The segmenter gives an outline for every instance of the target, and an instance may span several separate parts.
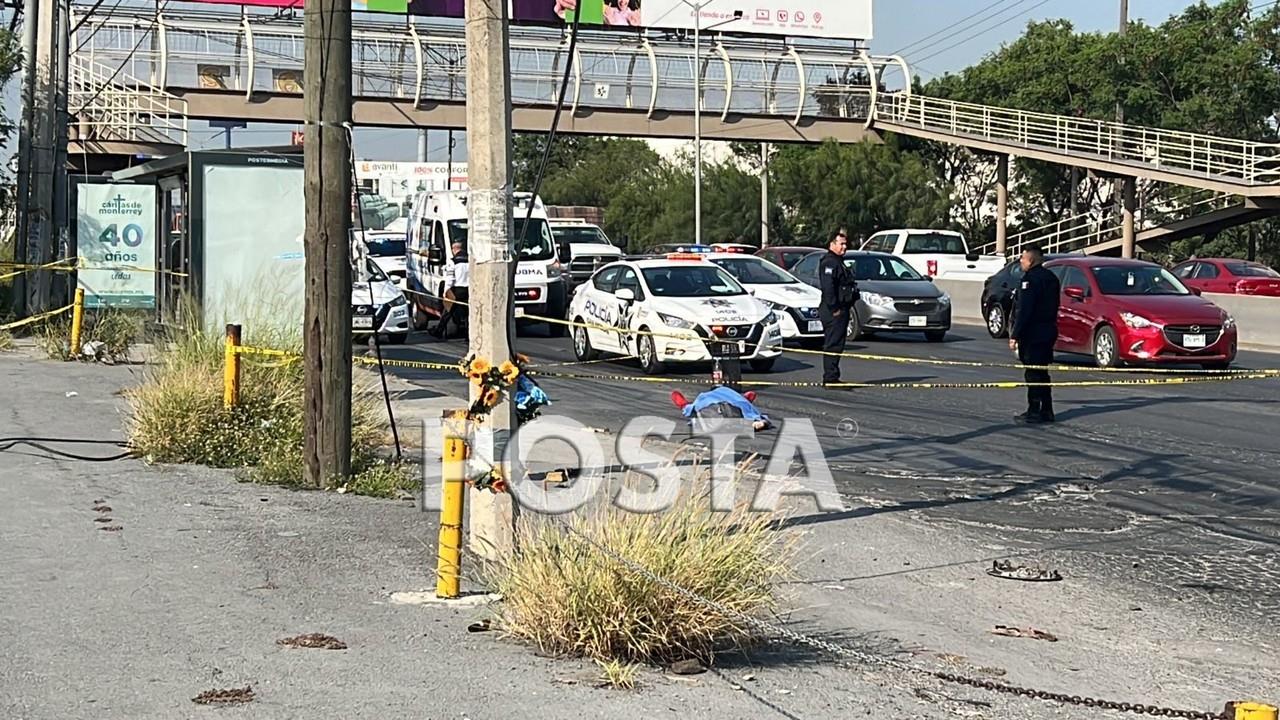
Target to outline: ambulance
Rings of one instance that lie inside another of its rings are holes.
[[[419,192],[414,198],[406,240],[407,294],[411,296],[413,320],[416,328],[424,330],[431,317],[439,317],[442,312],[446,277],[451,270],[453,259],[450,247],[453,241],[462,241],[471,253],[468,241],[468,191]],[[513,193],[514,231],[519,234],[527,216],[532,212],[523,236],[516,241],[515,314],[517,319],[565,318],[567,295],[562,269],[557,257],[556,244],[542,200],[526,192]],[[547,323],[552,337],[563,337],[568,330],[563,323]]]

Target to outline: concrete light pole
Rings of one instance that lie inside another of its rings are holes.
[[[680,1],[692,9],[694,14],[694,80],[695,168],[695,244],[702,244],[701,186],[702,182],[701,115],[701,41],[700,43],[702,10],[716,0],[703,0],[699,3],[688,0]],[[716,23],[706,28],[710,30],[741,19],[743,12],[735,9],[732,18]]]

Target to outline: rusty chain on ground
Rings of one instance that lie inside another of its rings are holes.
[[[569,532],[601,552],[617,563],[657,584],[725,617],[793,642],[818,649],[835,656],[853,658],[864,663],[890,667],[918,675],[928,676],[941,681],[999,693],[1014,695],[1063,704],[1143,715],[1183,718],[1187,720],[1230,720],[1227,713],[1179,709],[1138,703],[1121,702],[1027,688],[998,681],[980,679],[928,668],[843,646],[794,631],[785,627],[756,618],[700,595],[656,574],[647,568],[623,556],[570,526],[565,526]]]

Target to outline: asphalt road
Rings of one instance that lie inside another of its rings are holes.
[[[1058,424],[1025,428],[1011,421],[1025,406],[1023,389],[760,388],[759,407],[773,418],[808,418],[815,426],[851,518],[890,512],[911,512],[943,525],[960,525],[989,534],[993,542],[1015,539],[1050,549],[1079,550],[1102,569],[1124,567],[1124,573],[1233,616],[1242,611],[1266,616],[1280,611],[1280,481],[1273,470],[1280,465],[1280,378],[1254,381],[1058,388],[1054,393]],[[616,430],[629,418],[643,413],[678,418],[668,394],[675,388],[692,397],[701,387],[694,382],[646,383],[634,361],[621,360],[578,367],[544,367],[545,371],[606,377],[543,378],[539,381],[554,402],[551,411],[591,426]],[[849,352],[1004,364],[1013,361],[1005,342],[989,339],[981,327],[962,326],[942,344],[889,336],[850,344]],[[1020,370],[1008,367],[962,367],[845,359],[842,372],[846,381],[884,383],[974,383],[1022,379]],[[522,329],[517,349],[543,365],[573,362],[570,338],[553,339],[537,326]],[[788,351],[770,374],[746,374],[748,380],[811,382],[820,379],[820,357]],[[463,341],[416,340],[407,346],[385,349],[389,358],[454,362],[467,352]],[[1054,381],[1159,379],[1173,376],[1145,372],[1122,376],[1088,371],[1087,359],[1063,355],[1057,361],[1081,366],[1082,372],[1055,372]],[[1239,368],[1280,368],[1280,356],[1245,351],[1236,363]],[[396,369],[406,380],[439,386],[441,374]],[[668,378],[705,379],[709,368],[670,369]],[[747,449],[768,453],[772,437],[764,432]],[[832,517],[814,515],[798,522],[830,522]],[[459,377],[457,394],[466,393]]]

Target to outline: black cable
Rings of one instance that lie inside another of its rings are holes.
[[[575,54],[581,13],[576,11],[570,30],[570,36],[565,67],[551,124],[535,178],[526,215],[515,238],[516,255],[509,271],[508,286],[510,301],[514,306],[516,277],[518,268],[520,248],[532,218],[535,201],[538,197],[545,172],[548,166],[567,92],[569,77],[576,60]],[[517,325],[513,322],[508,325],[508,346],[514,356]],[[552,249],[558,259],[558,249]],[[565,302],[569,301],[566,294]]]
[[[1013,1],[1011,0],[996,0],[981,9],[967,16],[956,21],[941,29],[907,44],[892,52],[891,55],[903,55],[909,52],[913,52],[920,45],[927,41],[944,34],[950,32],[949,37],[953,37],[971,26],[960,27],[960,25],[988,12],[998,6]],[[1010,8],[1005,8],[993,14],[993,17]],[[974,25],[984,21],[979,19]]]
[[[84,24],[101,6],[106,0],[95,0],[94,4],[89,9],[71,29],[69,34],[74,35]],[[120,4],[117,1],[117,6]]]
[[[372,337],[378,364],[382,390],[394,443],[397,461],[402,460],[402,450],[397,425],[390,400],[385,367],[383,360],[380,338],[379,328],[374,327]],[[361,243],[363,243],[365,230],[363,225],[362,208],[360,201],[359,181],[356,175],[356,158],[354,146],[354,135],[351,125],[346,125],[349,146],[352,187],[356,197],[354,213]],[[377,305],[373,290],[372,277],[367,284],[369,292],[371,306],[374,310],[374,320],[376,324],[377,315],[376,311]],[[352,237],[347,239],[350,247]],[[366,258],[365,262],[372,262]]]
[[[10,451],[15,447],[21,445],[29,446],[53,455],[69,459],[93,462],[110,462],[136,456],[135,452],[131,450],[115,455],[106,457],[81,455],[55,449],[42,443],[82,444],[107,445],[128,448],[127,442],[112,440],[99,440],[47,437],[8,437],[0,439],[0,452]]]

